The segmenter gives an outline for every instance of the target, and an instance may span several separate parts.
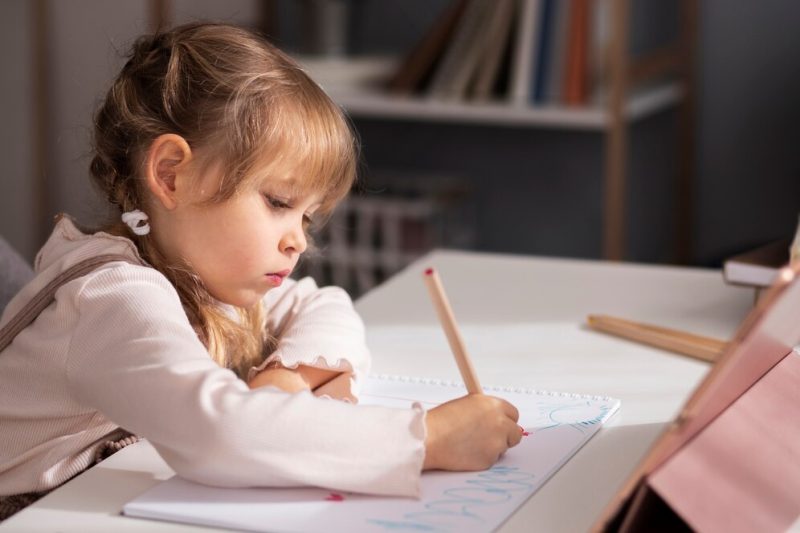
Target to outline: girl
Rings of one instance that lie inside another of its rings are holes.
[[[489,396],[467,396],[428,411],[357,406],[355,386],[370,366],[362,324],[344,290],[317,287],[309,277],[295,282],[288,277],[308,245],[307,229],[323,220],[353,185],[357,159],[356,142],[343,114],[291,59],[244,29],[218,24],[192,24],[139,40],[96,115],[91,177],[122,219],[91,234],[63,216],[36,259],[37,276],[9,303],[0,323],[5,326],[41,289],[86,259],[112,259],[58,287],[53,301],[0,354],[0,494],[7,502],[27,502],[85,470],[102,454],[145,436],[177,474],[200,483],[231,487],[316,485],[332,489],[379,494],[416,496],[422,469],[476,470],[486,468],[521,438],[514,406]]]

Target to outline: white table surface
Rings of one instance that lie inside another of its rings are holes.
[[[753,291],[724,285],[720,271],[712,270],[436,250],[358,300],[356,306],[367,324],[368,341],[373,352],[373,372],[451,379],[460,378],[443,333],[439,344],[422,346],[414,341],[414,332],[439,326],[421,277],[425,266],[438,268],[482,384],[520,386],[558,391],[608,395],[622,400],[621,410],[562,468],[501,527],[502,532],[571,532],[587,530],[669,420],[709,368],[706,363],[590,331],[584,326],[586,314],[607,314],[728,339],[753,305]],[[0,525],[0,531],[62,531],[66,532],[147,531],[203,531],[208,529],[119,516],[123,504],[173,473],[149,445],[144,441],[119,452]],[[470,339],[485,339],[488,333],[497,343],[470,343]]]

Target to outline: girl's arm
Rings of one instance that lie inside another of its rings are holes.
[[[425,413],[421,408],[396,409],[356,405],[317,397],[307,392],[287,394],[270,387],[252,391],[233,372],[215,365],[188,322],[177,295],[167,280],[153,269],[124,265],[98,271],[86,277],[73,294],[63,296],[62,302],[74,302],[77,319],[69,349],[66,374],[69,392],[85,413],[99,413],[116,424],[149,440],[172,468],[183,477],[206,484],[235,487],[316,485],[342,491],[416,496],[425,454]],[[293,354],[288,343],[286,354]]]
[[[337,287],[318,288],[313,279],[307,277],[297,281],[287,279],[281,287],[268,292],[263,301],[267,315],[267,330],[278,339],[277,349],[258,367],[252,369],[247,379],[251,388],[270,385],[292,392],[307,388],[321,394],[353,399],[353,378],[368,373],[369,355],[365,340],[363,323],[353,308],[352,302],[345,291]]]
[[[62,288],[57,305],[72,308],[62,312],[77,319],[64,363],[65,386],[77,419],[109,421],[149,440],[174,471],[185,478],[209,485],[236,487],[309,485],[364,493],[417,496],[422,468],[469,470],[486,468],[520,439],[515,410],[504,401],[484,395],[473,395],[448,402],[426,413],[418,404],[408,408],[362,406],[316,397],[305,390],[291,395],[269,387],[251,391],[235,374],[213,362],[188,321],[175,290],[163,276],[151,268],[124,265],[101,269]]]
[[[355,403],[358,399],[352,394],[351,379],[351,374],[302,365],[294,369],[284,367],[275,361],[272,365],[256,373],[248,382],[248,386],[252,389],[271,386],[292,393],[307,390],[313,391],[317,395],[323,395],[338,399],[345,399]]]

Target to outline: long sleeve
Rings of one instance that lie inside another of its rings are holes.
[[[66,372],[71,391],[79,401],[98,410],[119,426],[147,438],[172,468],[183,477],[203,483],[222,486],[287,486],[314,485],[340,490],[380,494],[416,495],[424,453],[424,411],[361,406],[315,396],[308,392],[289,394],[271,388],[251,390],[230,371],[215,365],[195,335],[170,284],[153,269],[126,265],[89,275],[75,298],[80,316],[68,354]],[[324,291],[307,298],[296,298],[290,306],[295,312],[278,312],[288,300],[272,302],[273,317],[284,323],[274,325],[282,332],[279,348],[287,358],[301,352],[342,358],[354,352],[348,342],[337,346],[333,329],[318,311],[342,303]],[[307,327],[324,331],[318,344],[303,333]],[[302,281],[284,293],[285,297],[305,291]],[[358,320],[336,326],[356,330],[363,327]],[[361,358],[353,366],[363,366]]]
[[[293,368],[300,364],[350,372],[356,380],[369,372],[370,358],[366,342],[363,322],[356,312],[348,295],[343,289],[336,287],[318,287],[312,278],[307,277],[297,281],[286,279],[284,285],[267,293],[263,301],[267,315],[267,329],[278,340],[276,348],[264,363],[279,360],[283,366]],[[263,364],[251,371],[251,375],[263,368]]]

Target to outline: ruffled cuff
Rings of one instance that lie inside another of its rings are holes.
[[[277,365],[290,369],[296,369],[299,365],[303,365],[331,371],[341,372],[341,374],[314,390],[314,394],[321,397],[328,397],[346,401],[352,403],[358,403],[359,383],[352,364],[347,360],[343,358],[336,359],[335,363],[331,363],[326,357],[321,355],[310,361],[294,361],[288,362],[283,359],[280,354],[274,353],[268,357],[260,364],[249,369],[247,377],[247,381],[254,379],[260,372]]]
[[[249,368],[247,379],[251,380],[258,374],[267,368],[276,364],[289,369],[296,369],[301,364],[307,366],[327,370],[354,373],[353,365],[347,359],[339,358],[332,362],[325,355],[320,355],[313,359],[308,361],[298,360],[293,358],[288,360],[283,358],[280,353],[273,353],[257,366]]]
[[[415,414],[411,420],[410,427],[411,436],[416,440],[417,444],[413,453],[414,473],[416,477],[416,497],[419,497],[421,493],[421,476],[426,455],[426,449],[425,444],[427,437],[427,427],[426,422],[427,412],[420,402],[414,402],[412,405],[412,410]]]

